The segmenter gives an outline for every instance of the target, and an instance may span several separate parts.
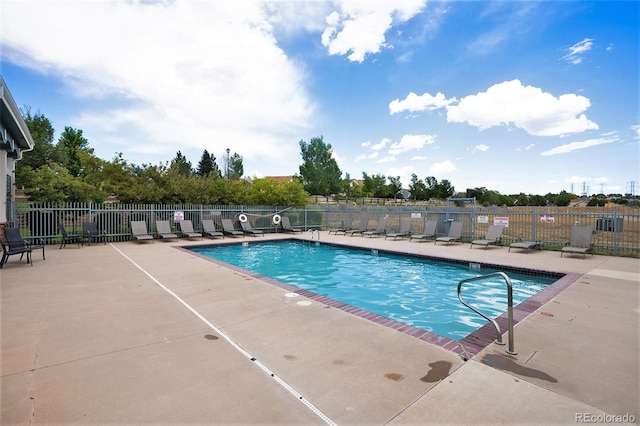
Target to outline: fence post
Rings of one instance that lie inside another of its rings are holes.
[[[618,239],[618,232],[619,228],[618,223],[618,207],[614,205],[612,213],[612,223],[613,239],[612,244],[613,242],[613,255],[617,257]]]
[[[531,215],[532,231],[531,240],[536,241],[538,240],[537,235],[537,222],[538,224],[537,217],[538,217],[537,212],[537,207],[533,205],[533,209],[531,211]]]

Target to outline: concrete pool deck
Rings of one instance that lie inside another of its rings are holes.
[[[516,267],[577,274],[568,287],[518,323],[515,329],[516,355],[506,355],[504,346],[490,344],[466,362],[455,353],[385,326],[301,296],[290,298],[286,291],[263,280],[177,249],[181,246],[226,243],[233,239],[142,243],[127,242],[78,248],[47,246],[45,260],[35,252],[33,268],[13,256],[0,272],[0,424],[8,424],[322,424],[330,421],[339,424],[573,424],[577,422],[640,420],[639,303],[640,259],[599,256],[563,256],[558,252],[533,251],[526,253],[501,247],[469,249],[469,244],[447,245],[321,234],[321,241]],[[297,237],[275,234],[264,237],[245,237],[244,242]]]

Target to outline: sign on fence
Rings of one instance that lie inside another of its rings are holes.
[[[494,225],[499,226],[503,226],[506,228],[510,227],[509,226],[509,217],[494,217]]]
[[[541,215],[540,219],[541,223],[555,223],[555,217],[551,215]]]
[[[174,222],[178,222],[184,220],[184,211],[175,211],[174,214]]]

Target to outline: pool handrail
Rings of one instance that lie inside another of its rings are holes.
[[[499,276],[503,278],[507,286],[508,310],[508,322],[509,342],[508,347],[505,351],[509,354],[516,356],[517,352],[514,347],[513,320],[513,307],[512,284],[510,278],[503,272],[497,272],[488,274],[465,279],[459,281],[457,289],[457,295],[460,302],[490,322],[494,327],[498,336],[493,342],[500,345],[504,345],[500,328],[496,321],[486,315],[462,299],[461,292],[462,284],[473,281]]]

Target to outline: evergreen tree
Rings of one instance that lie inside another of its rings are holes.
[[[200,161],[196,170],[196,174],[201,177],[205,177],[210,176],[216,178],[220,177],[220,172],[218,167],[215,161],[216,159],[214,155],[209,153],[205,148]]]
[[[303,164],[299,166],[299,171],[306,191],[314,195],[323,195],[325,196],[339,193],[341,188],[341,172],[336,161],[332,156],[333,151],[331,144],[325,144],[322,136],[311,139],[309,143],[302,140],[299,142]]]
[[[170,169],[176,173],[181,176],[188,176],[192,175],[192,167],[191,163],[187,160],[185,156],[182,155],[181,151],[178,151],[175,156],[170,165]]]

